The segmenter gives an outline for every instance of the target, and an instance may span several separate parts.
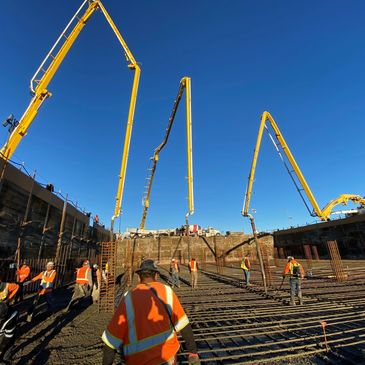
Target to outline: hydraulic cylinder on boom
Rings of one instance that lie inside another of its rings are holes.
[[[188,217],[194,213],[194,203],[193,180],[193,170],[192,147],[192,127],[191,104],[191,79],[188,77],[184,77],[180,82],[179,88],[168,123],[163,141],[160,144],[154,151],[153,157],[151,157],[152,165],[148,170],[147,182],[142,202],[143,206],[143,211],[140,226],[141,231],[145,228],[145,223],[149,206],[149,203],[152,185],[160,153],[167,143],[169,138],[173,123],[174,123],[176,113],[185,89],[186,115],[186,129],[187,151],[187,165],[188,197],[188,211],[186,214],[186,221],[188,221]]]
[[[48,86],[59,67],[82,30],[91,16],[98,10],[102,12],[113,31],[123,49],[128,68],[134,71],[134,77],[129,108],[120,173],[114,213],[112,219],[112,227],[115,218],[119,216],[121,207],[127,164],[136,102],[140,75],[140,68],[122,36],[115,24],[100,0],[85,0],[71,19],[35,73],[30,82],[30,89],[33,96],[28,107],[20,119],[18,124],[9,137],[8,141],[2,148],[0,152],[2,158],[7,162],[11,157],[23,137],[27,134],[28,130],[37,114],[39,109],[45,100],[52,95],[48,89]]]

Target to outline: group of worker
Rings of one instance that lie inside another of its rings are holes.
[[[303,306],[303,300],[302,296],[301,283],[304,278],[305,273],[302,265],[292,256],[287,256],[287,263],[284,269],[283,276],[283,283],[285,278],[289,276],[290,292],[290,305],[295,306],[296,304],[295,298],[297,297],[299,300],[299,304]],[[247,253],[243,258],[240,266],[243,271],[244,277],[244,282],[247,287],[252,285],[250,283],[251,266],[250,257],[250,253]]]
[[[171,277],[171,285],[173,289],[175,287],[180,288],[180,276],[179,278],[180,267],[178,261],[178,260],[173,258],[171,261],[170,266],[169,272]],[[191,258],[188,263],[188,267],[190,274],[191,283],[191,287],[192,289],[196,289],[197,287],[198,275],[198,268],[199,270],[198,264],[195,258]]]
[[[177,334],[180,333],[184,340],[189,364],[200,364],[200,361],[190,322],[173,288],[180,288],[180,266],[176,259],[171,260],[170,268],[171,282],[169,286],[158,281],[159,271],[154,261],[150,259],[144,259],[136,271],[139,278],[139,284],[124,295],[111,320],[103,334],[102,339],[105,345],[103,351],[103,365],[111,365],[117,353],[122,355],[126,364],[152,365],[156,364],[173,365],[177,364],[177,356],[180,346]],[[28,311],[27,321],[31,321],[34,310],[41,299],[45,300],[50,310],[54,309],[52,294],[56,275],[53,262],[48,262],[44,271],[27,281],[30,274],[30,267],[24,261],[17,273],[17,283],[6,283],[0,276],[0,335],[3,339],[0,343],[0,355],[4,355],[14,339],[14,331],[19,313],[12,307],[6,304],[21,299],[23,295],[22,288],[32,282],[40,280],[40,285],[38,293]],[[65,311],[69,311],[78,300],[92,295],[93,301],[98,301],[102,275],[100,270],[96,264],[91,268],[89,260],[84,260],[81,267],[76,270],[76,280],[73,295]],[[293,257],[289,255],[283,274],[283,280],[289,275],[290,289],[290,304],[295,305],[295,297],[299,298],[299,303],[303,304],[301,288],[301,281],[304,277],[304,269]],[[245,285],[250,286],[250,275],[251,269],[250,254],[246,253],[241,262]],[[198,262],[193,258],[188,261],[192,290],[197,288],[198,272]],[[0,357],[0,362],[7,359]]]
[[[46,269],[31,279],[29,280],[31,269],[24,260],[16,272],[16,283],[6,282],[4,273],[0,273],[0,363],[6,363],[9,349],[12,345],[14,341],[14,334],[19,315],[18,311],[14,308],[13,304],[23,300],[24,291],[24,287],[36,281],[40,281],[39,289],[27,311],[26,322],[32,322],[34,312],[37,306],[44,300],[47,304],[48,311],[54,312],[55,308],[53,296],[53,291],[57,274],[54,263],[50,260],[46,265]],[[81,268],[76,268],[76,281],[73,295],[65,311],[67,311],[79,300],[90,295],[93,303],[99,300],[101,280],[102,275],[97,264],[94,264],[91,270],[89,260],[84,260]]]

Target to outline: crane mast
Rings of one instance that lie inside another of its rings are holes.
[[[126,60],[128,63],[128,68],[134,71],[134,77],[129,108],[120,173],[119,177],[115,208],[112,220],[112,227],[115,218],[119,216],[121,208],[124,186],[133,122],[140,75],[141,70],[118,29],[100,0],[85,0],[71,19],[35,73],[30,82],[30,89],[33,96],[28,107],[22,116],[17,126],[10,135],[8,140],[2,148],[0,152],[2,158],[8,161],[27,132],[37,114],[39,109],[45,100],[52,95],[47,88],[53,77],[72,46],[89,19],[97,9],[102,12],[117,38],[123,49]]]
[[[191,79],[188,77],[184,77],[180,82],[178,93],[175,99],[172,111],[170,115],[168,123],[163,141],[158,146],[154,151],[153,157],[151,158],[152,164],[148,171],[150,172],[147,178],[147,184],[145,193],[143,199],[143,211],[140,225],[140,229],[145,229],[145,223],[149,206],[149,201],[154,177],[160,153],[165,146],[167,144],[179,105],[185,90],[186,116],[186,129],[187,151],[187,169],[188,177],[187,175],[188,185],[188,211],[186,214],[186,219],[194,213],[194,204],[193,181],[193,171],[192,148],[192,127],[191,104]]]
[[[350,200],[363,206],[365,206],[365,199],[358,195],[348,194],[343,194],[329,203],[322,209],[319,206],[307,182],[296,161],[277,124],[269,112],[265,111],[262,115],[257,139],[248,180],[248,184],[245,196],[243,208],[241,214],[246,217],[250,217],[249,210],[252,192],[255,173],[257,161],[264,129],[267,129],[266,122],[269,123],[274,131],[277,142],[270,136],[274,145],[278,152],[280,157],[283,159],[278,146],[280,146],[288,160],[293,170],[299,181],[302,188],[299,188],[296,183],[289,170],[288,171],[299,192],[303,189],[313,208],[313,212],[312,215],[318,217],[323,221],[329,220],[332,210],[336,205],[341,204],[346,205]]]

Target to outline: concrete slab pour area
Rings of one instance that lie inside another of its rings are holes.
[[[260,285],[260,276],[255,263],[252,275],[253,286],[245,288],[242,283],[242,272],[237,265],[226,266],[221,273],[217,275],[217,267],[212,264],[205,264],[199,276],[198,289],[192,290],[189,284],[189,273],[186,267],[181,265],[182,286],[175,290],[181,301],[192,324],[202,363],[207,364],[362,364],[365,360],[365,261],[343,261],[348,271],[348,281],[339,283],[332,280],[328,261],[321,261],[313,264],[313,279],[303,281],[304,306],[288,307],[289,297],[288,283],[286,281],[281,290],[276,290],[281,280],[281,267],[272,267],[274,283],[266,296]],[[100,337],[112,314],[98,313],[97,306],[90,306],[85,302],[66,315],[62,313],[62,309],[66,304],[72,292],[69,288],[57,290],[58,311],[52,315],[38,314],[32,324],[23,324],[12,364],[100,364],[102,356],[102,344]],[[182,344],[179,361],[182,365],[187,363]],[[162,278],[168,278],[167,264],[161,267]],[[322,323],[326,323],[325,327],[326,339]]]

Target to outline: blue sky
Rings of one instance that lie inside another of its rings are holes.
[[[142,212],[141,199],[149,158],[162,139],[180,80],[185,75],[192,77],[192,100],[195,192],[195,213],[190,222],[225,230],[250,230],[240,214],[261,113],[268,109],[279,125],[321,207],[342,193],[364,194],[364,151],[362,139],[365,129],[362,112],[365,104],[365,24],[363,20],[365,5],[364,1],[238,1],[224,2],[187,0],[183,2],[165,0],[129,2],[104,0],[104,4],[116,23],[142,69],[123,203],[122,229],[139,225]],[[53,96],[44,103],[28,134],[16,150],[14,159],[37,171],[42,182],[50,182],[84,207],[96,214],[108,225],[113,211],[133,73],[127,69],[120,47],[99,11],[88,23],[49,86]],[[58,1],[35,0],[31,2],[7,0],[2,3],[0,42],[0,108],[3,119],[13,112],[19,119],[29,102],[29,80],[81,1]],[[252,204],[259,229],[273,229],[315,221],[308,214],[267,137],[264,137],[258,164]],[[187,204],[184,104],[181,104],[169,143],[161,155],[154,182],[146,228],[177,227],[184,223]],[[0,132],[1,142],[6,140],[6,131],[4,127]]]

